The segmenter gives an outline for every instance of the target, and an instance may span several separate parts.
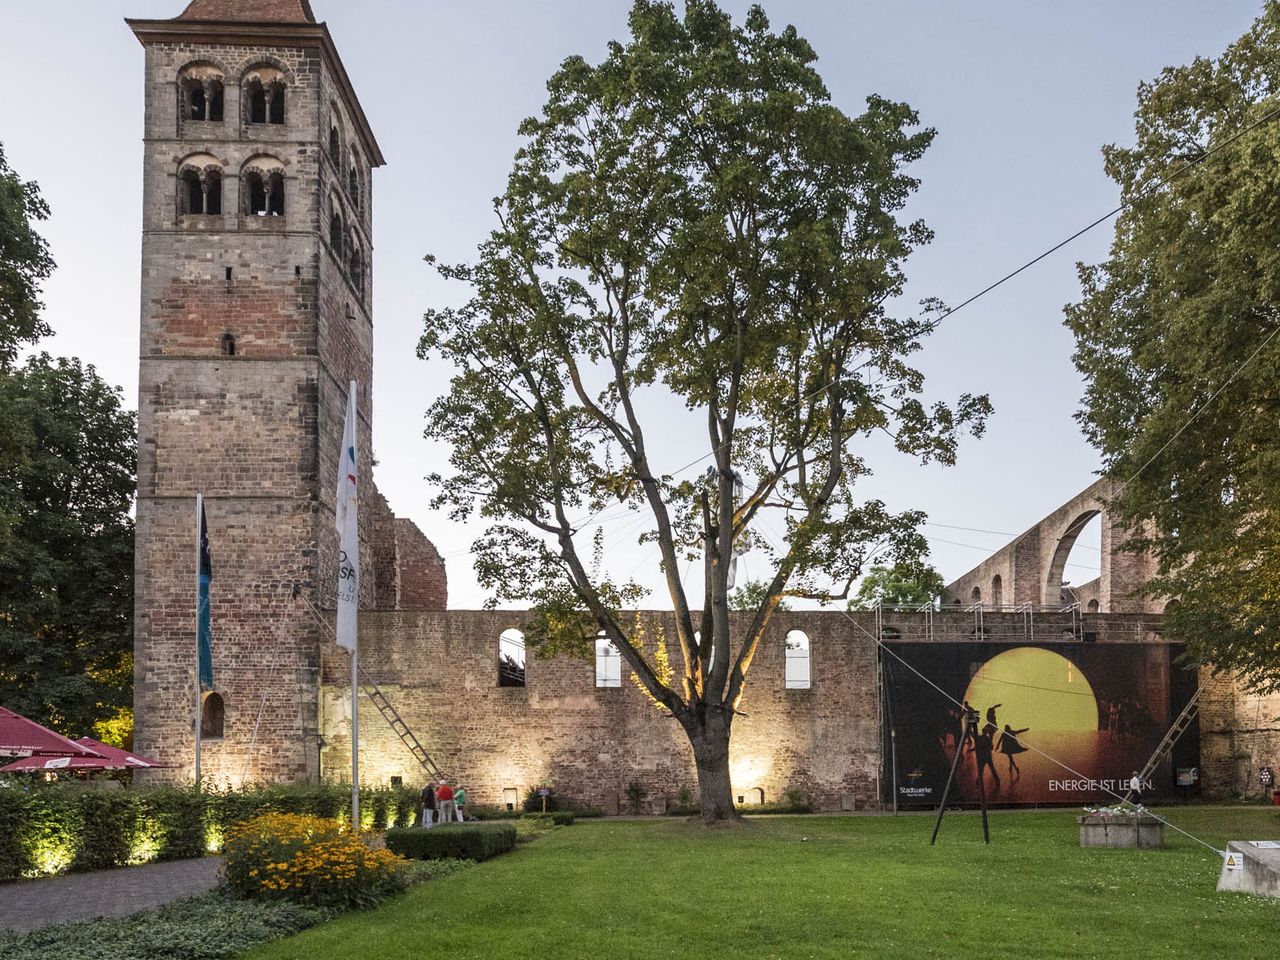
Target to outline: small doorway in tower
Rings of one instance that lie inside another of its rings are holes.
[[[514,787],[508,787],[503,789],[503,803],[507,811],[516,811],[519,805],[520,801],[518,788]]]

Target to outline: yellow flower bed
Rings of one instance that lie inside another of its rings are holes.
[[[408,861],[385,849],[371,849],[366,842],[329,819],[272,812],[237,824],[228,831],[224,847],[223,875],[229,887],[244,896],[262,899],[284,899],[316,905],[346,908],[370,906],[405,886]]]

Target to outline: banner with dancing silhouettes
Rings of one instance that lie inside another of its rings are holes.
[[[1173,720],[1196,689],[1196,675],[1175,662],[1182,648],[1166,643],[1120,644],[1074,643],[1022,644],[965,642],[961,643],[890,643],[882,654],[885,781],[900,807],[930,807],[939,802],[956,749],[964,751],[951,799],[963,804],[978,803],[978,770],[982,770],[987,802],[996,805],[1038,805],[1112,802],[1112,792],[1123,794],[1134,771],[1141,770]],[[1172,763],[1164,763],[1143,787],[1143,800],[1174,794],[1174,769],[1199,765],[1198,729],[1194,723],[1175,747]],[[975,735],[964,737],[959,716],[965,702],[982,717]]]

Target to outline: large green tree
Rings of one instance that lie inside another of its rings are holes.
[[[90,366],[40,353],[19,362],[19,351],[48,332],[40,312],[40,285],[53,266],[44,242],[32,224],[49,214],[35,184],[22,182],[5,164],[0,150],[0,704],[71,733],[83,734],[128,712],[131,696],[133,526],[130,514],[135,486],[136,420],[122,405],[119,391],[108,386]]]
[[[476,511],[493,524],[475,545],[477,572],[496,599],[532,604],[528,638],[542,654],[585,651],[600,631],[616,644],[640,685],[680,723],[693,748],[704,820],[735,817],[727,761],[732,723],[769,621],[785,598],[843,599],[872,551],[906,560],[924,551],[917,511],[896,514],[855,488],[870,471],[862,440],[881,432],[907,456],[951,462],[962,430],[981,431],[987,399],[963,396],[955,406],[922,402],[923,377],[908,364],[938,304],[898,314],[905,258],[931,235],[923,223],[898,219],[917,182],[905,171],[933,139],[908,105],[870,96],[864,113],[850,117],[833,104],[814,66],[815,52],[791,27],[775,33],[758,6],[738,26],[709,0],[689,0],[681,16],[670,4],[638,0],[630,15],[631,36],[595,64],[573,56],[551,78],[542,115],[527,120],[506,190],[496,201],[498,224],[471,265],[440,268],[472,292],[464,306],[428,312],[420,353],[444,356],[458,368],[449,389],[430,409],[428,435],[452,443],[452,475],[440,479],[440,501],[464,516]],[[589,517],[605,510],[629,509],[646,515],[674,625],[672,656],[643,619],[624,612],[645,595],[637,583],[612,577]],[[773,564],[767,587],[731,631],[728,577],[735,549],[749,545]],[[673,407],[705,431],[706,455],[693,471],[663,472],[664,435],[675,429]],[[757,537],[764,516],[785,527],[784,544]],[[693,590],[681,580],[680,561],[700,563]]]
[[[1150,592],[1181,599],[1165,624],[1167,634],[1184,640],[1199,660],[1243,671],[1265,686],[1280,686],[1280,324],[1280,74],[1280,5],[1271,2],[1249,32],[1218,57],[1167,70],[1139,88],[1135,144],[1104,149],[1106,173],[1118,183],[1127,206],[1119,219],[1108,260],[1080,268],[1083,299],[1067,309],[1067,323],[1077,337],[1076,363],[1088,382],[1080,422],[1103,455],[1106,469],[1123,485],[1113,508],[1140,532],[1132,547],[1155,551],[1159,570]]]
[[[919,606],[925,604],[938,604],[945,589],[945,582],[941,574],[927,562],[901,563],[892,566],[878,565],[872,567],[862,579],[856,593],[847,606],[852,610],[871,610],[879,605],[894,606]]]

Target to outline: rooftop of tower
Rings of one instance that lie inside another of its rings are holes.
[[[291,23],[316,23],[309,0],[192,0],[177,19],[216,22]]]

